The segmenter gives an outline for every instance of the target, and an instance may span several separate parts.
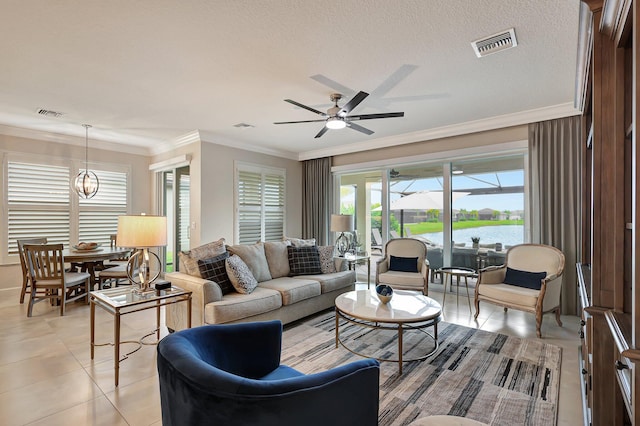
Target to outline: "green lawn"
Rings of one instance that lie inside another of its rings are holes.
[[[469,220],[463,221],[453,222],[453,230],[490,226],[515,225],[524,225],[524,220]],[[443,232],[443,222],[423,222],[416,224],[407,224],[406,227],[410,229],[411,233],[416,235],[420,234],[438,232]]]

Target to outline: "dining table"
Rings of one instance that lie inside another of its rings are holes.
[[[99,247],[92,250],[79,250],[74,248],[66,249],[63,252],[64,261],[67,263],[78,264],[82,264],[82,268],[90,274],[91,278],[91,287],[93,288],[98,282],[96,271],[100,265],[102,265],[105,260],[125,258],[130,253],[131,249],[127,248],[111,247]]]

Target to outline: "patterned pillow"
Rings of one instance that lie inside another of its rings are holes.
[[[201,276],[204,279],[216,282],[220,287],[223,295],[228,294],[235,291],[235,290],[226,272],[226,260],[230,254],[226,252],[218,256],[211,258],[202,260],[198,260],[198,264]]]
[[[316,242],[315,238],[311,239],[292,238],[284,236],[282,241],[288,241],[291,245],[295,247],[299,247],[316,246]]]
[[[180,267],[180,271],[196,277],[201,277],[198,262],[198,260],[211,258],[226,252],[224,241],[224,237],[218,240],[198,247],[185,252],[179,252]]]
[[[238,293],[247,294],[251,293],[257,286],[258,282],[252,274],[249,268],[238,255],[233,255],[226,259],[226,270],[229,278],[233,286]]]
[[[287,247],[290,270],[290,275],[300,275],[321,274],[320,258],[317,246],[297,247],[289,246]]]
[[[324,274],[337,272],[333,257],[334,247],[335,246],[332,245],[328,246],[319,246],[318,249],[321,266],[321,272]]]

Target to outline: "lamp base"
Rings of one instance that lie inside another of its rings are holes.
[[[344,257],[344,254],[348,251],[349,247],[349,241],[346,235],[345,235],[343,231],[337,239],[335,245],[336,250],[338,253],[340,257]]]
[[[127,267],[127,273],[129,280],[134,287],[133,292],[140,295],[156,292],[153,283],[160,276],[161,262],[157,254],[150,252],[145,248],[134,253],[130,258]],[[152,276],[150,265],[151,256],[155,257],[156,260],[159,267]]]

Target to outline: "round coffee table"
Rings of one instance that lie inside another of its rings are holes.
[[[402,374],[403,361],[416,361],[425,359],[435,353],[438,349],[437,332],[437,325],[441,320],[441,305],[435,300],[416,292],[410,291],[395,290],[391,301],[387,305],[380,302],[375,293],[369,290],[358,290],[345,293],[337,297],[335,302],[336,322],[336,349],[339,343],[351,352],[361,356],[369,357],[346,346],[339,336],[339,322],[340,318],[354,324],[377,329],[398,330],[398,359],[385,359],[375,358],[381,361],[397,362],[399,366],[399,374]],[[403,360],[403,329],[417,330],[423,332],[433,340],[434,344],[433,350],[422,356]],[[429,326],[434,328],[433,334],[426,331]]]

